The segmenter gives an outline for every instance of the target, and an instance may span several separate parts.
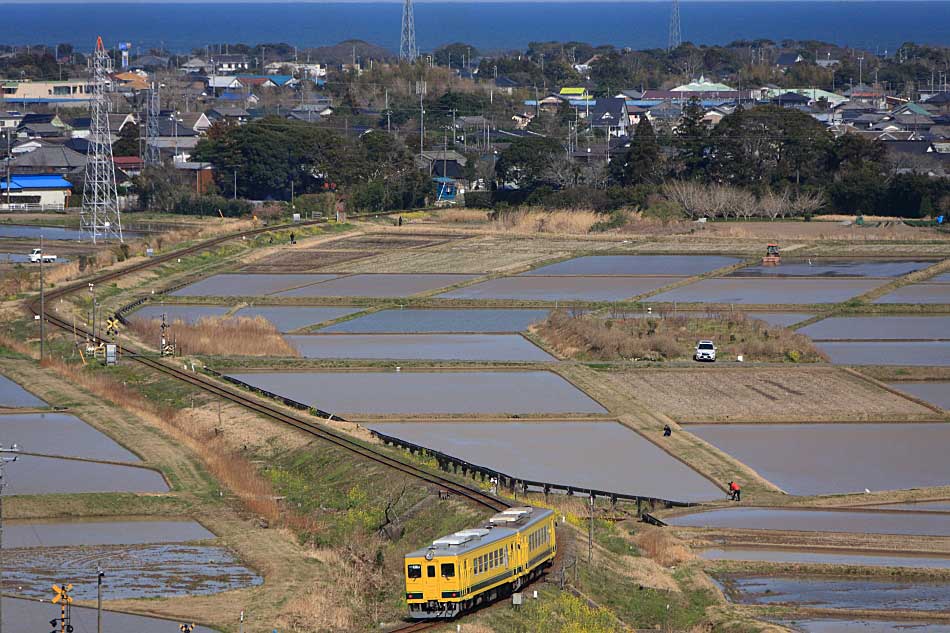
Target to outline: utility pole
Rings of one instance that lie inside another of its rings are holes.
[[[419,94],[420,98],[420,157],[424,151],[424,136],[425,132],[424,123],[423,92],[420,88]]]
[[[45,256],[43,236],[41,232],[40,263],[40,349],[40,361],[42,362],[44,358],[45,334],[45,288],[44,265]]]
[[[594,497],[592,493],[589,498],[589,504],[590,512],[589,523],[588,546],[588,566],[592,563],[593,540],[594,518]]]
[[[6,481],[4,475],[4,464],[14,462],[18,459],[16,454],[19,450],[18,445],[14,444],[9,448],[4,448],[0,444],[0,633],[2,633],[2,575],[4,570],[3,557],[3,547],[2,543],[3,535],[3,491]],[[12,456],[7,455],[12,454]]]
[[[97,564],[97,633],[102,633],[102,588],[104,573]]]

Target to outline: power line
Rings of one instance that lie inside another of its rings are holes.
[[[159,84],[156,82],[151,84],[147,97],[146,118],[146,125],[145,144],[143,150],[143,163],[147,166],[157,166],[161,163],[160,152],[157,141],[160,134],[159,127],[160,99],[159,88]],[[173,121],[176,127],[177,133],[177,121]]]

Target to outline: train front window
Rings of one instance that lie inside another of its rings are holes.
[[[435,565],[428,565],[427,568],[427,577],[430,578],[434,578],[436,575],[436,570]]]
[[[441,575],[446,578],[453,578],[455,575],[455,567],[454,563],[441,564]]]
[[[408,565],[408,569],[407,572],[408,578],[413,579],[421,578],[422,574],[422,569],[421,565]]]

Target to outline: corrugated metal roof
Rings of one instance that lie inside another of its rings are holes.
[[[67,189],[72,187],[71,183],[59,175],[12,175],[10,179],[10,190],[37,189]],[[6,190],[6,178],[0,181],[0,190]]]

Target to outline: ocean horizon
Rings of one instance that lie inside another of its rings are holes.
[[[91,50],[99,34],[110,45],[130,41],[136,51],[159,47],[179,54],[218,43],[287,43],[301,48],[330,45],[356,38],[396,51],[399,45],[401,6],[400,1],[364,2],[227,2],[227,12],[220,9],[226,3],[206,0],[199,2],[4,2],[4,34],[0,36],[2,45],[70,44],[80,51]],[[725,44],[736,40],[772,39],[816,40],[878,52],[892,52],[906,42],[942,45],[950,44],[950,2],[943,0],[772,0],[713,0],[681,2],[682,40],[700,44]],[[535,41],[576,41],[641,49],[666,47],[670,4],[664,0],[573,2],[562,1],[458,2],[417,0],[415,12],[417,40],[420,50],[428,51],[452,42],[465,42],[485,52],[520,49]]]

